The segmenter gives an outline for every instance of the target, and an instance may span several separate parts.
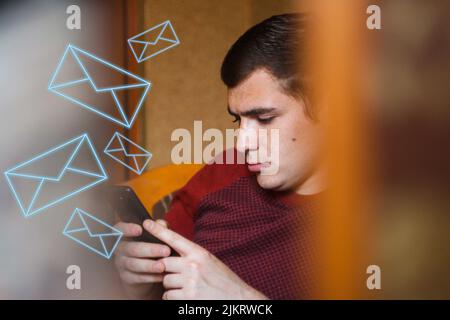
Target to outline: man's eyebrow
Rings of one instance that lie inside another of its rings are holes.
[[[266,114],[271,112],[275,110],[275,108],[271,107],[256,107],[254,108],[241,113],[240,115],[243,116],[256,116]],[[237,116],[239,115],[231,111],[230,107],[228,105],[227,110],[228,108],[228,113],[233,116]]]

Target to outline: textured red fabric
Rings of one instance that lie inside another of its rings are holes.
[[[306,197],[294,194],[268,191],[263,189],[257,184],[256,177],[249,173],[245,165],[222,165],[214,164],[206,166],[189,181],[176,195],[172,206],[166,217],[172,229],[199,244],[216,256],[247,283],[272,299],[300,299],[310,297],[314,283],[311,263],[316,255],[313,243],[313,223],[316,210],[317,197],[312,196]]]

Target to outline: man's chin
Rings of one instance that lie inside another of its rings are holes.
[[[280,180],[281,180],[279,176],[277,175],[264,175],[260,173],[257,176],[257,181],[260,187],[267,190],[282,191],[283,189],[283,185]]]

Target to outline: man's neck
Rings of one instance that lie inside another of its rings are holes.
[[[300,195],[312,195],[320,193],[326,189],[327,188],[327,184],[325,170],[323,169],[318,169],[312,174],[302,183],[296,188],[295,192]]]

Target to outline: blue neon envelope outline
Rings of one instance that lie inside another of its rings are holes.
[[[132,126],[143,104],[143,102],[151,87],[151,82],[144,79],[106,61],[69,43],[49,83],[48,88],[49,91],[56,94],[101,116],[113,122],[128,128]],[[63,93],[58,91],[58,89],[74,86],[79,83],[88,81],[90,83],[96,92],[110,92],[114,100],[122,119],[118,119],[97,109],[93,106],[84,103]],[[140,82],[139,84],[133,84],[116,86],[101,88],[97,86],[87,70],[80,60],[77,54],[82,54],[93,60],[109,67],[122,74],[124,74]],[[77,63],[81,69],[85,77],[82,79],[78,79],[55,85],[54,83],[56,78],[59,73],[69,51],[74,56]],[[116,91],[126,89],[139,88],[141,87],[146,89],[143,93],[131,118],[127,118],[124,107],[121,104],[117,97]]]
[[[13,168],[8,170],[4,173],[10,188],[24,216],[29,217],[36,214],[73,196],[104,181],[108,178],[104,169],[87,134],[83,134],[36,156],[31,159],[19,164]],[[63,196],[51,201],[43,206],[31,211],[45,181],[54,181],[58,182],[63,178],[65,171],[70,171],[99,179],[86,185],[79,189],[70,192]],[[18,170],[50,154],[78,141],[79,140],[78,144],[67,161],[65,163],[59,174],[55,177],[51,177],[28,174],[14,173]],[[70,167],[70,164],[74,159],[83,143],[87,143],[91,153],[100,170],[100,173],[94,173]],[[19,177],[27,179],[41,180],[33,195],[30,203],[26,209],[10,177]]]
[[[152,154],[134,142],[125,137],[116,131],[115,133],[105,148],[104,153],[134,172],[139,175],[143,172],[145,168],[148,164],[152,157]],[[133,159],[137,169],[130,166],[119,158],[109,152],[117,152],[122,151],[126,157],[130,157]],[[123,142],[124,139],[128,143],[133,145],[143,152],[141,153],[128,153],[126,148]],[[148,157],[144,164],[140,169],[135,156],[144,157]],[[115,139],[117,139],[121,147],[114,149],[110,149],[110,145],[114,142]]]
[[[138,63],[140,63],[157,55],[176,46],[180,44],[179,39],[169,19],[163,22],[143,32],[128,39],[128,43],[130,47],[132,52],[136,59]],[[172,44],[167,47],[156,52],[148,56],[143,57],[146,51],[148,46],[157,44],[161,39]],[[164,25],[161,31],[154,41],[144,41],[138,40],[136,39],[154,30],[159,28]],[[132,43],[137,43],[145,45],[139,57],[136,53]],[[169,39],[161,36],[169,26],[175,39]]]
[[[81,209],[76,208],[68,220],[62,233],[67,237],[71,239],[79,244],[100,255],[108,259],[111,257],[124,234],[119,230],[101,220]],[[83,231],[87,232],[90,238],[98,238],[102,246],[104,251],[102,252],[98,250],[92,246],[76,238],[73,234],[77,234],[83,232]],[[83,216],[87,217],[104,226],[113,231],[109,233],[100,233],[96,234],[92,233],[90,229],[88,224]],[[117,240],[110,251],[107,249],[102,236],[118,236]],[[72,229],[71,230],[70,225],[77,214],[80,219],[84,227],[80,228]]]

